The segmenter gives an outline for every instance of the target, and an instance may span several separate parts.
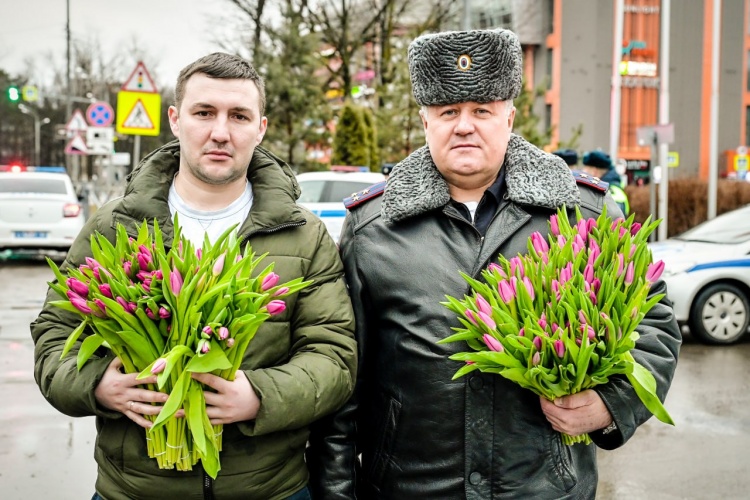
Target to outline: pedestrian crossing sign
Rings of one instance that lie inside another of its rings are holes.
[[[116,132],[120,134],[139,135],[158,136],[160,131],[161,103],[161,96],[157,93],[136,92],[126,91],[118,91]]]

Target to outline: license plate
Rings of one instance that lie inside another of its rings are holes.
[[[46,238],[48,233],[41,231],[17,231],[14,233],[16,238],[35,239]]]

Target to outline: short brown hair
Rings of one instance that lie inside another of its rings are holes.
[[[189,78],[198,72],[211,78],[224,79],[248,79],[255,83],[259,93],[260,116],[264,116],[266,101],[264,82],[252,65],[246,60],[238,56],[220,52],[216,52],[200,58],[182,69],[178,77],[175,89],[175,105],[178,110],[184,97],[186,84]]]

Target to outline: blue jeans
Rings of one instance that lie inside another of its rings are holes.
[[[311,500],[311,495],[307,486],[301,490],[287,498],[287,500]],[[103,500],[102,497],[95,493],[91,500]]]

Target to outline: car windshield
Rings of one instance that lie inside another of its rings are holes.
[[[675,239],[686,241],[694,241],[711,243],[730,244],[735,244],[744,242],[750,240],[750,210],[746,209],[732,211],[721,215],[711,220],[705,222],[675,237]]]
[[[342,203],[344,199],[359,191],[363,190],[372,185],[374,183],[368,182],[349,181],[337,180],[308,180],[299,182],[302,193],[298,201],[301,203]]]
[[[14,178],[4,179],[0,176],[0,193],[31,193],[54,194],[67,194],[66,184],[63,179],[44,179],[22,178]]]

